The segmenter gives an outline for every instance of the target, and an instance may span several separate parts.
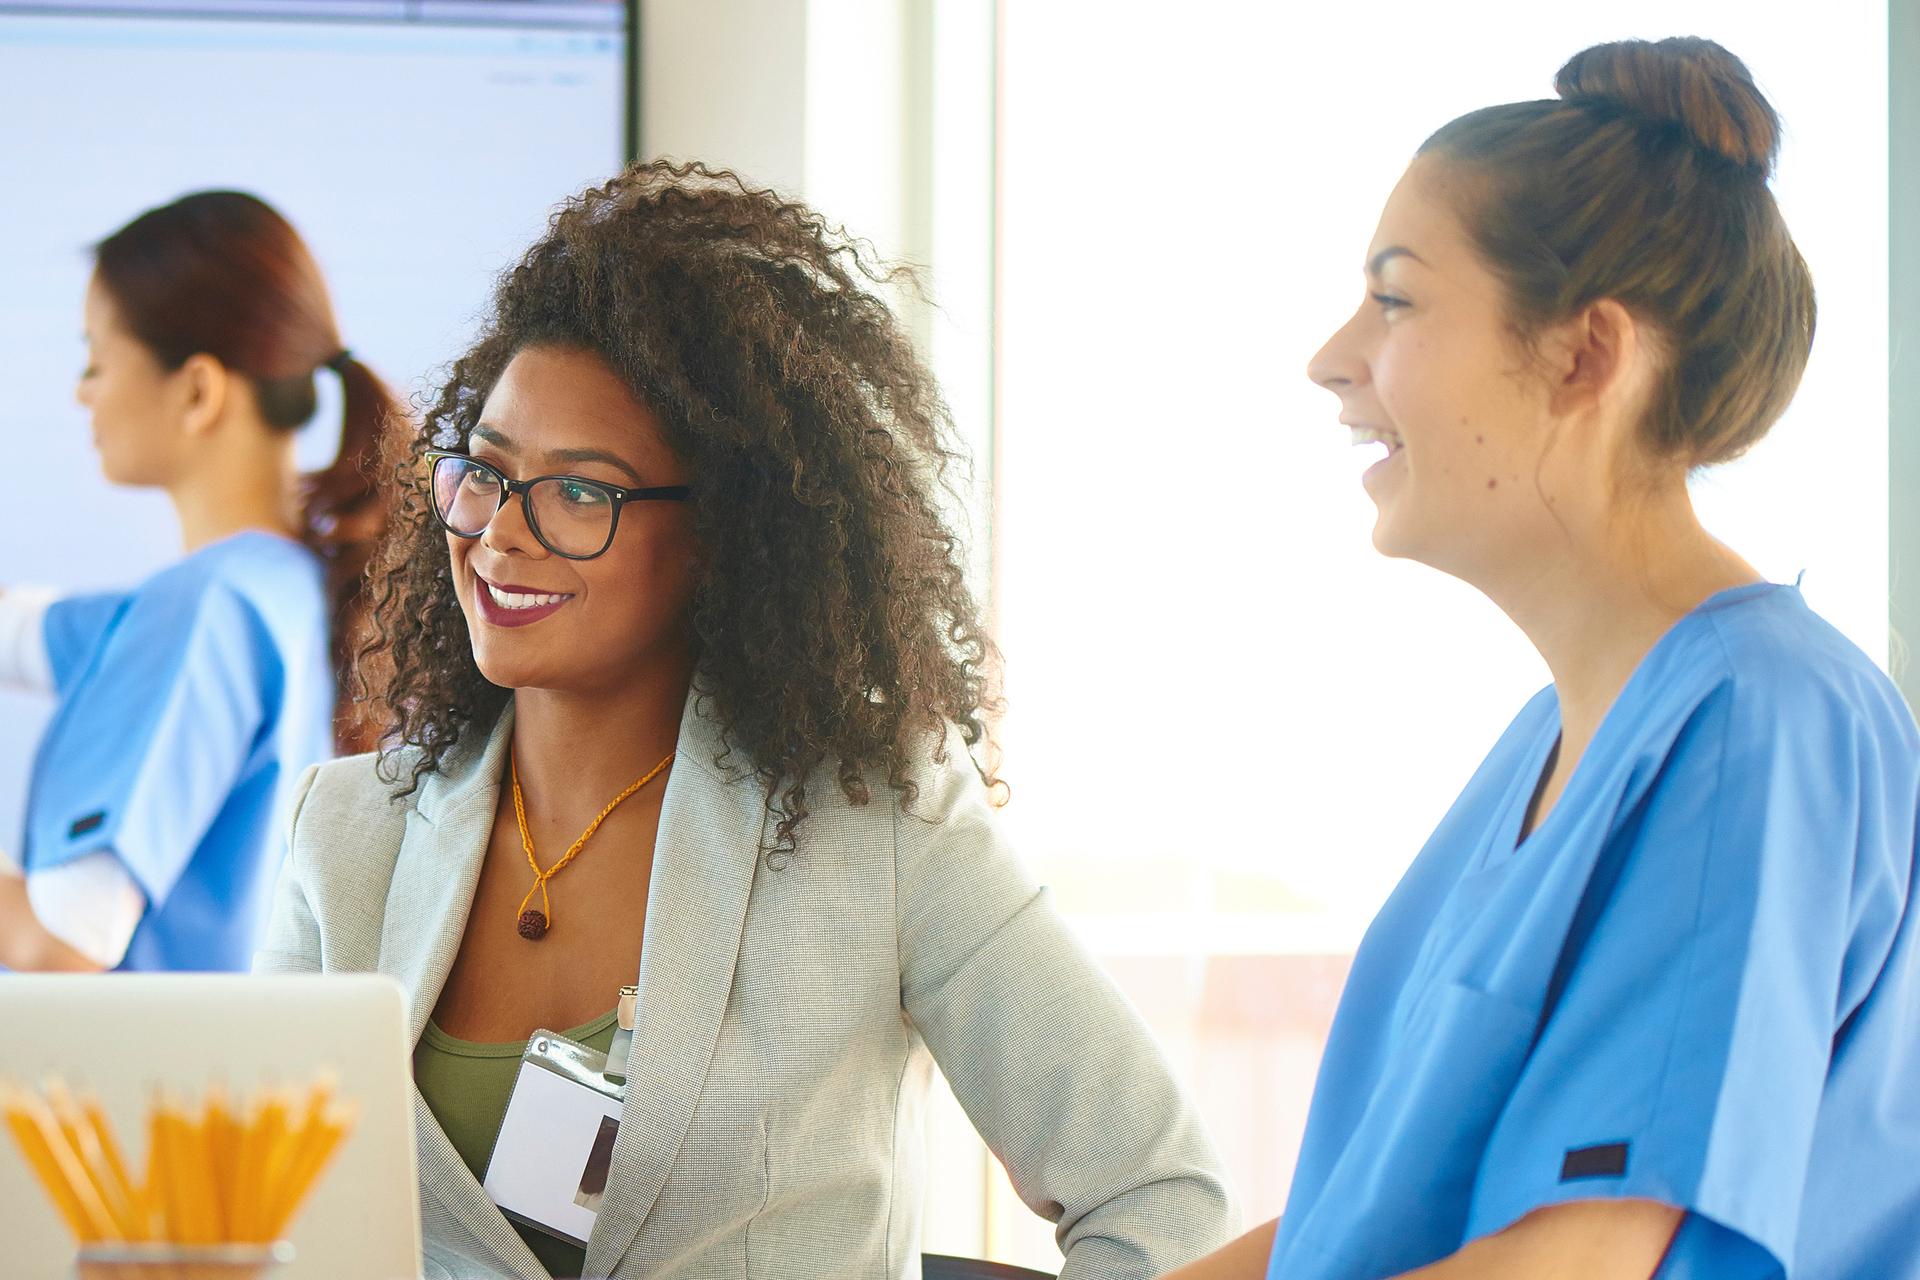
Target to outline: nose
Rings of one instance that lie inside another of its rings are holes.
[[[533,534],[526,517],[526,494],[513,494],[497,510],[480,536],[481,544],[492,553],[503,555],[516,553],[535,559],[545,558],[549,553],[545,547]]]
[[[1364,304],[1343,326],[1334,333],[1311,359],[1307,367],[1307,375],[1312,382],[1338,395],[1345,390],[1364,383],[1367,379],[1367,366],[1358,338],[1358,331],[1365,315]]]

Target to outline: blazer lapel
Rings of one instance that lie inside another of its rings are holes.
[[[396,978],[408,993],[409,1043],[416,1045],[444,986],[462,939],[488,844],[514,718],[510,701],[483,746],[451,757],[444,771],[424,778],[418,803],[410,812],[383,919],[378,970]],[[486,1196],[415,1089],[416,1132],[421,1187],[516,1276],[532,1280],[546,1275],[523,1241]]]
[[[384,914],[378,969],[400,981],[408,996],[410,1044],[418,1041],[443,988],[461,942],[489,840],[514,718],[509,702],[482,748],[449,761],[447,771],[429,775],[422,783],[419,801],[410,812]]]
[[[749,776],[729,778],[713,762],[722,749],[718,728],[696,712],[697,698],[690,694],[683,718],[675,762],[663,800],[648,897],[626,1097],[604,1199],[588,1244],[586,1275],[607,1276],[630,1250],[673,1165],[702,1091],[729,999],[754,874],[759,864],[767,817],[762,791]]]

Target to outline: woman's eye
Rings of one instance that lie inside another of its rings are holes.
[[[497,491],[498,485],[497,478],[488,473],[475,470],[468,473],[466,480],[467,487],[474,492],[484,494],[491,494]]]
[[[1390,294],[1374,292],[1370,294],[1373,301],[1386,311],[1390,312],[1396,309],[1407,307],[1411,304],[1405,299]]]
[[[581,507],[604,505],[608,499],[606,492],[595,485],[563,480],[559,487],[562,499],[570,505]]]

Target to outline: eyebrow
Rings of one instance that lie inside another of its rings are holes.
[[[1396,258],[1405,257],[1425,265],[1429,265],[1412,250],[1404,246],[1395,245],[1383,249],[1371,257],[1366,264],[1366,273],[1377,277],[1386,263]]]
[[[637,483],[642,482],[642,476],[633,466],[610,452],[589,448],[555,449],[547,455],[558,461],[567,463],[590,462],[602,462],[624,472]],[[509,438],[497,430],[483,424],[475,427],[471,434],[511,455],[518,456],[520,451]]]

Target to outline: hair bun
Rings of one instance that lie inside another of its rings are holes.
[[[1679,123],[1700,146],[1763,175],[1770,173],[1781,141],[1779,117],[1755,84],[1746,64],[1718,43],[1698,37],[1676,37],[1654,42],[1633,40],[1594,45],[1572,56],[1555,75],[1555,89],[1562,99],[1599,98],[1612,101],[1640,115]]]

